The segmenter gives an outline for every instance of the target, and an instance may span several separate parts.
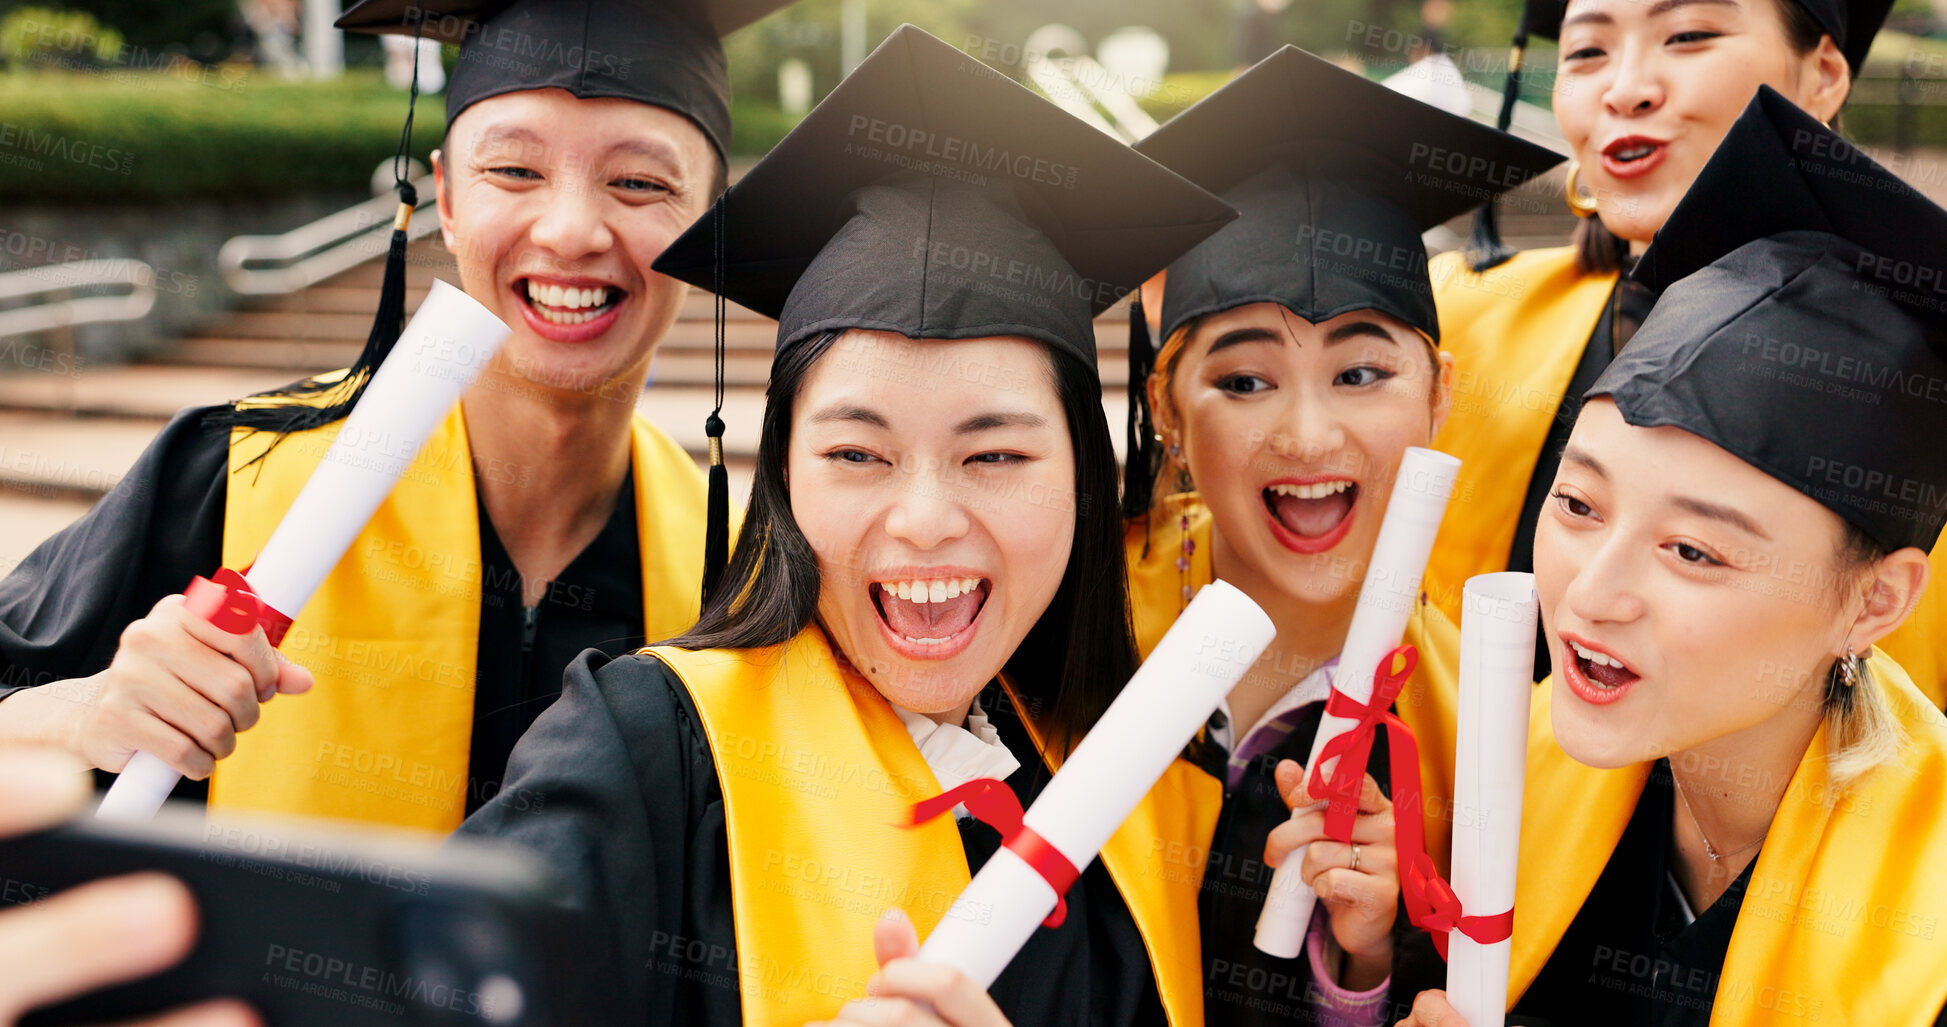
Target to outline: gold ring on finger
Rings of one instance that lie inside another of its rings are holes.
[[[1351,860],[1350,861],[1350,870],[1359,871],[1361,859],[1360,846],[1353,843],[1350,847]]]

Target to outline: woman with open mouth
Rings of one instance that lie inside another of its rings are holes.
[[[1556,162],[1546,151],[1405,97],[1288,47],[1158,130],[1137,148],[1239,208],[1240,217],[1170,266],[1161,287],[1161,347],[1153,368],[1131,366],[1131,471],[1125,491],[1132,601],[1139,648],[1147,654],[1198,588],[1217,577],[1237,586],[1268,612],[1278,627],[1277,639],[1212,720],[1202,742],[1216,779],[1207,787],[1212,816],[1188,846],[1209,853],[1200,912],[1212,1023],[1288,1022],[1316,985],[1328,1016],[1369,1023],[1384,1015],[1394,952],[1397,882],[1383,753],[1376,752],[1353,843],[1318,842],[1306,853],[1302,876],[1323,899],[1305,956],[1283,960],[1255,950],[1251,939],[1273,864],[1294,846],[1322,838],[1322,812],[1299,812],[1299,761],[1306,761],[1405,449],[1427,444],[1446,412],[1451,360],[1441,353],[1421,233]],[[1406,631],[1422,658],[1399,708],[1427,739],[1451,740],[1456,629],[1424,603]],[[1425,748],[1430,784],[1452,780],[1450,741]],[[1430,837],[1445,839],[1446,803],[1429,801],[1425,810]],[[1422,159],[1435,150],[1463,155],[1460,176]],[[1290,983],[1268,995],[1243,985],[1254,976]],[[1135,358],[1152,357],[1147,336],[1131,340]],[[1277,137],[1266,140],[1266,112],[1276,112]],[[1439,783],[1429,800],[1452,794]]]
[[[1560,41],[1553,83],[1553,114],[1573,156],[1569,203],[1581,219],[1572,245],[1510,254],[1494,232],[1490,209],[1467,252],[1441,256],[1431,268],[1440,312],[1458,371],[1453,410],[1434,445],[1464,460],[1455,492],[1475,498],[1452,509],[1427,573],[1427,591],[1449,616],[1457,616],[1466,578],[1497,570],[1530,570],[1534,537],[1580,398],[1631,338],[1654,298],[1627,274],[1761,84],[1771,87],[1822,122],[1835,122],[1886,14],[1890,0],[1721,0],[1705,3],[1647,3],[1630,0],[1526,0],[1526,35]],[[1932,594],[1883,645],[1938,705],[1947,702],[1947,602]],[[1549,673],[1548,647],[1538,647],[1537,679]],[[1947,572],[1947,554],[1935,557],[1935,575]],[[1509,92],[1520,90],[1519,74],[1510,77]]]
[[[1102,415],[1091,318],[1234,214],[1218,200],[910,25],[896,32],[655,265],[781,322],[749,515],[699,622],[681,637],[616,661],[591,653],[569,670],[562,700],[518,746],[505,795],[545,795],[542,811],[496,802],[463,828],[531,845],[565,874],[591,923],[579,1023],[796,1024],[833,1017],[850,1024],[1201,1023],[1194,881],[1163,882],[1148,862],[1164,826],[1195,813],[1167,786],[1066,893],[1066,920],[1039,930],[988,993],[954,969],[908,959],[1003,838],[961,809],[914,824],[915,805],[984,777],[1024,808],[1133,672],[1111,441]],[[926,160],[907,160],[895,140],[920,141]],[[1171,775],[1201,774],[1180,760]]]
[[[1914,1027],[1947,1022],[1940,924],[1946,919],[1947,720],[1875,644],[1896,629],[1921,597],[1947,511],[1947,407],[1906,383],[1947,381],[1947,319],[1940,289],[1881,287],[1879,268],[1947,268],[1947,215],[1774,91],[1763,89],[1730,133],[1634,273],[1665,290],[1634,341],[1593,386],[1568,442],[1534,545],[1541,616],[1558,671],[1539,693],[1530,732],[1511,968],[1512,1011],[1530,1023],[1616,1025],[1771,1024],[1810,1021]],[[1784,367],[1783,348],[1839,346],[1853,370]],[[1437,991],[1416,1001],[1415,1027],[1460,1024]]]

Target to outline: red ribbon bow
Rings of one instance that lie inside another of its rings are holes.
[[[1401,861],[1405,870],[1401,888],[1407,899],[1410,921],[1430,933],[1442,958],[1447,958],[1450,931],[1456,930],[1480,944],[1493,944],[1511,937],[1513,918],[1513,909],[1491,916],[1469,916],[1463,914],[1461,902],[1449,883],[1440,877],[1431,859],[1423,852],[1415,852],[1410,863]],[[1415,916],[1413,909],[1416,897],[1423,911]]]
[[[932,798],[916,803],[912,809],[909,827],[927,822],[963,804],[974,817],[1001,832],[1004,847],[1012,851],[1047,882],[1057,896],[1056,908],[1043,920],[1043,926],[1058,928],[1066,918],[1065,893],[1079,877],[1079,871],[1069,859],[1044,838],[1023,822],[1024,813],[1017,796],[1004,782],[991,778],[977,778]]]
[[[292,623],[291,619],[262,601],[252,590],[242,573],[223,567],[210,578],[197,576],[184,591],[185,605],[189,612],[232,634],[247,634],[253,627],[262,626],[271,645],[279,646]]]
[[[1449,932],[1456,930],[1482,944],[1492,944],[1511,936],[1512,910],[1489,916],[1466,916],[1450,884],[1441,877],[1425,850],[1418,750],[1412,731],[1390,708],[1418,664],[1417,649],[1409,644],[1394,648],[1375,669],[1371,701],[1363,703],[1334,687],[1326,703],[1327,714],[1356,721],[1353,727],[1324,746],[1308,773],[1307,788],[1313,798],[1328,801],[1324,827],[1328,837],[1349,845],[1371,748],[1380,727],[1388,732],[1397,864],[1401,871],[1401,890],[1411,924],[1429,932],[1443,960],[1447,956]],[[1338,759],[1329,777],[1322,769],[1333,757]]]

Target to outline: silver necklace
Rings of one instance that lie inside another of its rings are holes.
[[[1729,852],[1720,853],[1715,850],[1696,816],[1673,769],[1670,778],[1687,813],[1697,830],[1705,848],[1707,857],[1715,864],[1725,857],[1735,855],[1751,849],[1763,842],[1764,835],[1743,846]]]

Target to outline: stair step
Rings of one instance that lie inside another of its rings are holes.
[[[39,542],[79,516],[89,506],[115,487],[161,428],[160,420],[128,419],[76,419],[61,414],[0,410],[0,482],[0,514],[12,530],[0,534],[0,575],[4,575]],[[725,464],[729,474],[732,495],[740,501],[748,496],[754,465],[755,426],[751,427],[752,451],[726,446]],[[707,449],[689,448],[700,469],[707,467]],[[694,430],[670,432],[675,437],[702,436],[700,413]],[[755,422],[753,411],[726,409],[726,415]],[[683,403],[685,413],[695,403]]]
[[[162,420],[189,406],[210,405],[283,386],[300,376],[288,371],[231,367],[150,365],[94,366],[81,375],[22,374],[0,377],[0,410],[62,412],[84,417],[132,418]]]

